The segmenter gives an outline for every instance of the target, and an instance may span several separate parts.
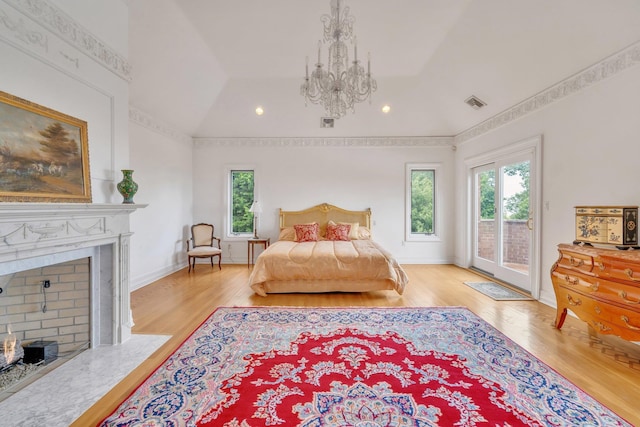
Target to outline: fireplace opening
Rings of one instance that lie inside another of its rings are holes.
[[[0,367],[0,401],[22,388],[21,384],[31,379],[35,375],[42,375],[90,346],[91,328],[91,258],[82,258],[0,276]]]

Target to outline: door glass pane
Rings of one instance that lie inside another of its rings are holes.
[[[501,168],[502,188],[502,251],[500,264],[505,267],[528,275],[529,263],[530,237],[529,223],[530,209],[530,161],[525,161],[507,165]]]
[[[476,184],[477,204],[476,208],[477,216],[477,234],[476,232],[477,240],[476,245],[477,251],[476,256],[493,262],[495,261],[495,184],[495,169],[491,169],[476,174]]]

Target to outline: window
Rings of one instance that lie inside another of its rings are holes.
[[[408,164],[406,168],[406,241],[413,241],[435,240],[437,229],[436,203],[437,191],[437,170],[439,165],[435,164]]]
[[[229,207],[228,236],[234,236],[249,235],[253,233],[253,214],[249,210],[254,200],[255,188],[255,174],[253,169],[230,169],[229,176]]]

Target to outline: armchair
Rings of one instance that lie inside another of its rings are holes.
[[[218,257],[218,265],[221,270],[221,252],[220,239],[214,236],[214,225],[204,223],[200,223],[191,226],[191,238],[186,241],[186,245],[189,267],[189,273],[193,267],[194,270],[196,258],[210,258],[212,267],[213,267],[213,257]]]

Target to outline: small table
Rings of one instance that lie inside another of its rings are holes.
[[[254,264],[254,248],[256,244],[263,245],[266,250],[270,244],[270,238],[252,238],[247,240],[248,246],[248,260],[247,264],[248,268]]]

